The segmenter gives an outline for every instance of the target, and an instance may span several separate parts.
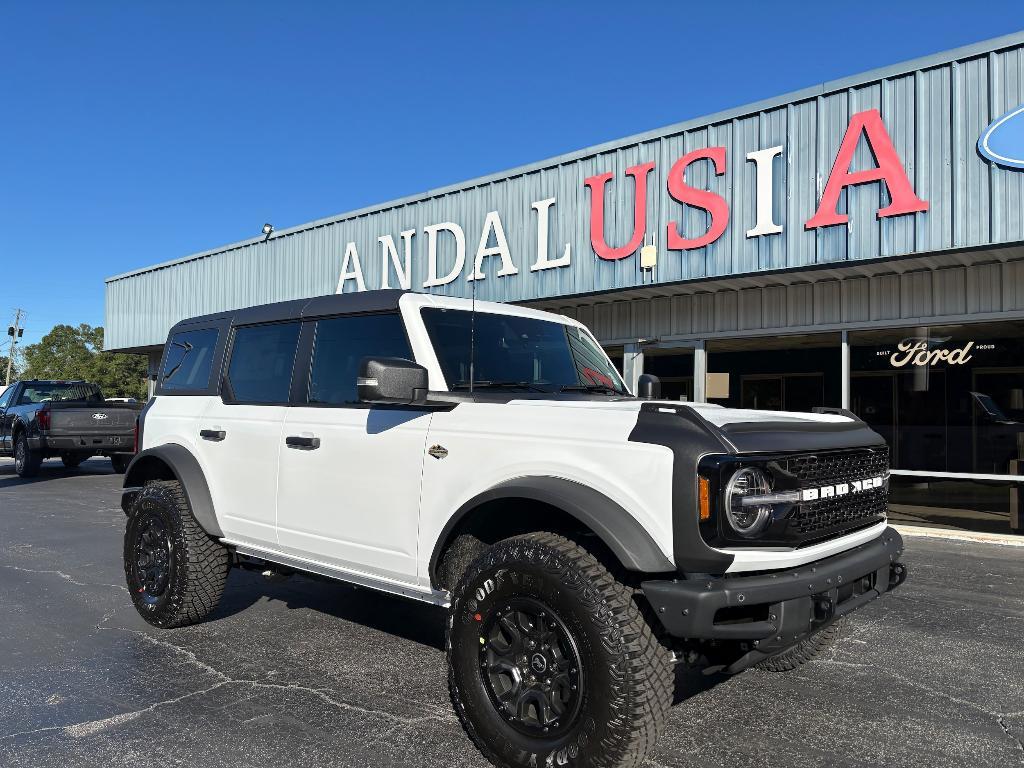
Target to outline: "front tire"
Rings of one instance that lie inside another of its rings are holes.
[[[657,640],[633,599],[633,591],[616,580],[594,556],[574,542],[549,532],[508,538],[490,548],[470,566],[454,593],[448,635],[449,689],[457,715],[476,746],[494,765],[513,767],[573,764],[584,766],[639,766],[661,733],[673,697],[674,673],[671,652]]]
[[[200,622],[215,609],[222,595],[230,565],[230,555],[227,549],[203,530],[192,515],[181,484],[176,481],[155,481],[147,484],[139,494],[131,509],[124,538],[124,565],[127,584],[133,603],[140,614],[149,624],[164,628],[183,626]]]
[[[818,658],[836,643],[842,633],[846,618],[842,617],[829,625],[797,644],[784,651],[757,664],[757,668],[772,672],[786,672],[795,670]]]
[[[43,458],[42,453],[29,447],[28,440],[24,432],[21,432],[16,439],[15,446],[15,469],[18,476],[24,478],[31,478],[36,476],[39,472]]]

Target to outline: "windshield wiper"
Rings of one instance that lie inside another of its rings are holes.
[[[577,385],[567,385],[560,387],[559,392],[602,392],[616,395],[623,394],[613,387],[602,384],[579,384]]]
[[[549,391],[534,383],[526,381],[508,381],[478,380],[473,382],[473,389],[479,388],[483,389],[494,388],[523,388],[538,392],[547,392]],[[452,386],[453,389],[469,389],[470,385],[468,381],[463,381],[457,383]]]

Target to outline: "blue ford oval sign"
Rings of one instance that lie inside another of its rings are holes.
[[[978,141],[978,151],[989,160],[1003,166],[1024,169],[1024,105],[1021,105],[996,120],[985,129]]]

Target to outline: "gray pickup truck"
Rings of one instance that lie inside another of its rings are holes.
[[[106,401],[98,385],[82,381],[27,380],[13,383],[0,394],[0,456],[14,456],[17,475],[29,478],[38,474],[43,459],[59,456],[67,468],[75,468],[84,460],[95,455],[110,456],[115,472],[124,473],[135,452],[135,431],[141,403]]]

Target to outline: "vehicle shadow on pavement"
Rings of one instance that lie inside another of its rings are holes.
[[[262,599],[279,601],[291,609],[307,609],[403,638],[439,651],[444,651],[447,614],[445,609],[412,600],[338,583],[297,574],[281,582],[269,581],[257,573],[233,569],[219,607],[210,617],[210,621],[226,618],[245,611]],[[673,706],[729,680],[730,676],[717,673],[705,674],[702,668],[679,664],[675,671],[675,690]]]
[[[32,484],[42,482],[87,475],[101,476],[114,474],[109,461],[86,462],[76,469],[67,469],[58,461],[52,461],[44,462],[37,476],[32,478],[21,478],[16,474],[14,461],[0,461],[0,489],[7,487]]]
[[[235,568],[231,571],[224,594],[218,607],[208,620],[215,621],[244,611],[262,599],[282,602],[290,609],[306,609],[329,615],[342,620],[358,624],[423,645],[440,650],[445,648],[445,628],[447,613],[445,609],[413,600],[390,595],[345,584],[296,574],[281,582],[269,581],[259,574]]]

